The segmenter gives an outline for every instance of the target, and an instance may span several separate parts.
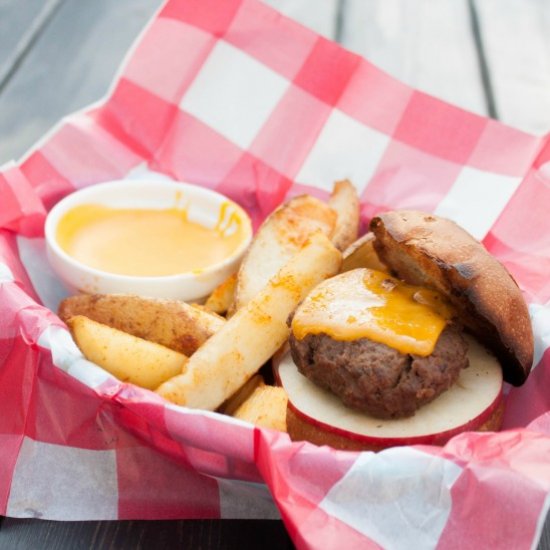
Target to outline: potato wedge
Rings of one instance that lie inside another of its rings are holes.
[[[267,218],[259,229],[242,263],[237,276],[237,284],[235,292],[235,310],[239,309],[248,303],[289,260],[304,244],[313,233],[319,230],[328,237],[332,235],[336,221],[336,213],[323,202],[308,195],[302,195],[292,199],[274,212]]]
[[[93,320],[137,337],[157,343],[189,356],[226,322],[223,318],[180,301],[155,299],[123,294],[114,294],[110,295],[79,295],[70,297],[62,301],[59,308],[59,317],[66,322],[75,315],[83,315]]]
[[[360,208],[359,198],[356,190],[349,180],[336,181],[330,198],[327,204],[337,213],[336,227],[332,239],[333,244],[340,250],[344,250],[354,242],[358,237],[360,217]]]
[[[243,402],[233,415],[236,418],[247,421],[261,427],[269,428],[286,432],[286,414],[288,399],[286,392],[282,387],[276,387],[263,384],[255,389],[246,401]]]
[[[157,393],[172,402],[190,407],[214,410],[240,387],[272,356],[288,337],[287,318],[309,291],[324,279],[337,273],[341,263],[341,254],[321,232],[313,234],[303,247],[267,284],[247,305],[242,308],[190,358],[186,372],[164,383],[157,389]]]
[[[109,372],[121,381],[130,382],[147,389],[155,389],[163,382],[182,372],[189,358],[182,354],[160,345],[131,335],[92,320],[82,315],[78,315],[66,321],[76,343],[86,358]]]
[[[219,407],[218,412],[228,415],[233,415],[238,408],[244,403],[259,386],[264,385],[264,380],[260,374],[256,374],[248,380],[232,395]]]
[[[235,273],[219,285],[210,295],[206,301],[205,304],[206,309],[220,315],[226,314],[234,300],[235,291],[237,280],[237,274]]]
[[[385,264],[380,261],[373,245],[375,238],[373,233],[369,232],[364,235],[356,241],[344,251],[343,255],[342,272],[358,268],[367,268],[387,272],[388,270]]]

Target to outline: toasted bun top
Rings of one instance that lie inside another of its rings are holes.
[[[445,294],[455,307],[461,322],[482,342],[493,351],[501,363],[505,380],[514,385],[521,385],[526,379],[530,371],[533,359],[533,333],[526,304],[515,281],[502,264],[487,252],[485,248],[468,233],[451,220],[417,211],[390,211],[373,218],[370,227],[376,237],[374,245],[380,259],[405,281],[434,288]]]

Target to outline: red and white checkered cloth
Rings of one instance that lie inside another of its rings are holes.
[[[254,0],[168,0],[140,38],[105,101],[66,119],[17,165],[8,166],[0,175],[0,514],[59,519],[198,518],[282,518],[298,548],[434,548],[529,548],[537,543],[550,501],[550,242],[550,139],[532,136],[462,110],[401,84],[369,63]],[[505,432],[460,435],[443,447],[403,447],[375,454],[343,452],[290,441],[286,436],[211,413],[168,405],[153,393],[120,382],[84,359],[53,312],[63,292],[45,260],[43,234],[44,213],[58,200],[75,189],[101,181],[154,174],[212,187],[244,205],[257,223],[286,197],[306,191],[323,196],[335,179],[350,178],[361,192],[363,221],[387,208],[418,208],[454,218],[479,239],[511,270],[528,299],[536,338],[536,367],[524,387],[509,392]]]

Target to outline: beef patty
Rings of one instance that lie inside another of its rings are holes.
[[[394,418],[412,416],[418,408],[436,398],[456,381],[462,368],[468,367],[467,344],[458,328],[450,325],[441,334],[431,355],[425,357],[404,354],[383,344],[363,338],[352,341],[338,341],[325,334],[309,335],[298,341],[291,333],[290,344],[292,357],[300,372],[315,383],[337,395],[345,405],[381,418]]]

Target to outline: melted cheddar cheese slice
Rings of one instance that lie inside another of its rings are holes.
[[[453,313],[451,307],[439,292],[407,284],[382,272],[368,269],[355,269],[324,281],[311,292],[297,310],[293,318],[291,327],[295,337],[300,340],[309,334],[326,334],[337,340],[349,341],[361,338],[366,338],[393,348],[404,354],[412,354],[426,356],[431,354],[440,335]]]

